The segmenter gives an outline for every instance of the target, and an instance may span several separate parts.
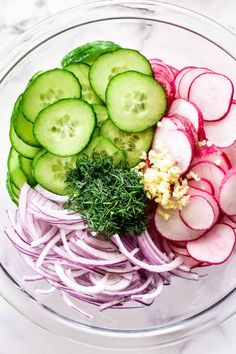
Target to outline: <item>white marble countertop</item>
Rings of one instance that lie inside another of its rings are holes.
[[[95,354],[105,354],[112,353],[117,354],[119,351],[107,351],[90,348],[62,339],[40,328],[26,319],[12,308],[3,300],[0,299],[0,354],[66,354]],[[0,50],[4,48],[8,43],[26,30],[36,22],[54,13],[75,5],[80,1],[73,0],[0,0]],[[151,351],[146,351],[147,354],[155,353],[162,354],[196,354],[200,353],[205,354],[232,354],[236,353],[236,339],[235,335],[236,327],[236,316],[221,325],[184,343],[173,347]],[[169,0],[169,2],[193,9],[217,20],[236,32],[236,24],[235,20],[236,8],[236,0]]]

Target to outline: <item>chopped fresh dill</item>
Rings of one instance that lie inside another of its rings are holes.
[[[147,218],[146,214],[148,201],[143,186],[141,182],[142,178],[138,173],[132,170],[114,166],[112,159],[105,155],[93,155],[92,157],[84,156],[78,160],[76,167],[68,172],[66,182],[69,198],[68,202],[64,206],[65,208],[79,212],[86,220],[89,228],[96,233],[103,233],[106,239],[116,233],[132,233],[139,236],[143,231],[147,223]]]

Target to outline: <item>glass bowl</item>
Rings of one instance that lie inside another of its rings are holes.
[[[140,51],[149,58],[157,57],[178,68],[189,65],[204,66],[228,75],[236,83],[236,36],[222,26],[207,18],[183,8],[165,3],[150,0],[136,1],[93,1],[59,13],[38,24],[11,44],[0,56],[0,97],[1,125],[0,138],[1,144],[0,177],[1,197],[0,216],[1,220],[0,269],[0,294],[16,309],[37,324],[59,335],[84,343],[98,347],[132,350],[158,347],[175,343],[186,339],[226,319],[236,311],[236,253],[223,265],[199,269],[199,273],[208,274],[197,282],[174,278],[170,287],[166,287],[158,300],[151,307],[116,310],[109,310],[102,312],[90,305],[82,304],[82,307],[94,315],[94,320],[86,320],[65,305],[58,294],[53,294],[48,296],[36,294],[34,290],[39,287],[47,289],[47,284],[25,283],[22,276],[33,274],[4,235],[4,228],[7,224],[5,209],[14,210],[13,204],[9,199],[5,186],[7,157],[10,146],[8,136],[11,111],[15,100],[24,88],[28,80],[35,72],[59,66],[64,54],[83,43],[100,39],[110,40],[118,43],[123,47],[134,48]]]

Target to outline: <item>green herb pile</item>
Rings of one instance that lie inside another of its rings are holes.
[[[147,212],[147,198],[141,182],[141,177],[135,171],[128,169],[123,169],[114,165],[112,159],[105,155],[95,155],[91,157],[85,156],[78,160],[76,168],[68,171],[66,183],[69,196],[69,201],[65,204],[65,208],[79,212],[87,220],[88,226],[91,230],[97,233],[103,233],[107,239],[115,233],[132,233],[139,236],[143,231],[147,223],[146,210]]]

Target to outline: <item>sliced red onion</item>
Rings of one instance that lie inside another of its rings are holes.
[[[122,254],[127,257],[128,260],[135,265],[139,266],[142,268],[151,272],[159,273],[164,272],[170,271],[179,267],[183,262],[182,258],[181,257],[175,258],[172,262],[161,265],[157,265],[149,264],[145,262],[141,261],[133,256],[125,247],[122,242],[119,236],[119,235],[116,234],[111,237],[114,242],[115,242],[119,249]]]

